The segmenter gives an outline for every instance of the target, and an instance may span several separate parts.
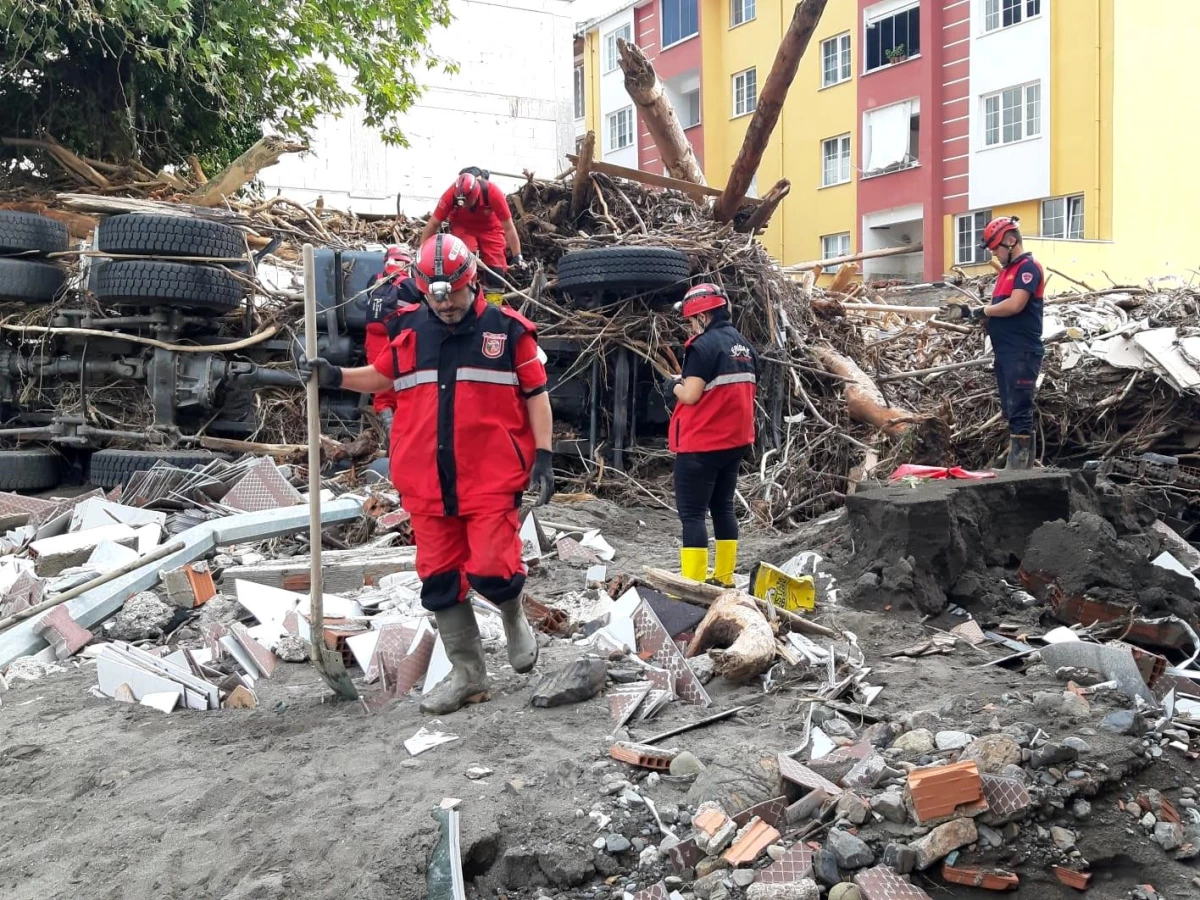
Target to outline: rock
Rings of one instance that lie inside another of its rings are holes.
[[[980,840],[993,848],[998,848],[1002,846],[1004,841],[1003,836],[998,832],[986,825],[981,824],[977,824],[977,829]]]
[[[840,796],[836,805],[836,812],[837,816],[844,819],[854,825],[860,825],[867,821],[869,810],[865,801],[857,795],[848,791]]]
[[[304,663],[310,658],[310,651],[308,642],[298,635],[289,633],[282,636],[276,644],[274,651],[280,660],[291,663]]]
[[[591,879],[595,873],[595,868],[592,862],[577,849],[566,844],[548,843],[537,855],[538,866],[552,886],[563,888],[570,888],[583,884]]]
[[[969,818],[959,818],[935,827],[926,835],[913,842],[911,846],[916,855],[915,867],[922,870],[928,868],[954,850],[975,842],[979,838],[974,820]]]
[[[1063,702],[1063,693],[1055,691],[1040,691],[1034,693],[1033,700],[1035,709],[1040,713],[1048,717],[1053,717],[1061,714]]]
[[[107,635],[114,639],[132,642],[161,636],[164,628],[174,619],[177,608],[161,599],[152,591],[142,591],[129,598],[118,612],[111,623],[106,626]]]
[[[1074,800],[1072,807],[1072,814],[1078,821],[1084,821],[1090,818],[1092,810],[1089,802],[1081,798]]]
[[[675,824],[679,818],[679,808],[677,804],[664,801],[656,805],[659,816],[663,823],[668,825]]]
[[[753,869],[739,869],[734,871],[730,875],[730,881],[736,886],[744,889],[754,882],[757,877],[757,871]]]
[[[618,874],[621,870],[621,866],[617,860],[603,852],[598,852],[593,855],[593,864],[599,876],[603,878],[607,878]]]
[[[1058,826],[1054,826],[1050,828],[1050,836],[1055,845],[1062,850],[1070,850],[1075,846],[1076,838],[1075,834],[1069,830]]]
[[[889,843],[885,848],[882,858],[882,864],[889,867],[898,874],[905,875],[911,873],[915,867],[916,859],[916,853],[912,848],[906,845],[894,843]]]
[[[626,789],[621,796],[620,801],[623,805],[631,807],[645,806],[645,800],[635,791],[631,789]]]
[[[832,850],[826,847],[819,850],[813,855],[812,864],[814,877],[818,883],[831,887],[841,882],[837,858]]]
[[[661,860],[661,855],[657,847],[649,846],[643,848],[639,854],[639,860],[638,867],[641,869],[648,869],[657,866]]]
[[[936,710],[928,709],[914,711],[902,719],[905,728],[910,731],[915,730],[928,730],[932,731],[941,721],[941,716]]]
[[[959,757],[959,761],[968,760],[975,761],[980,772],[986,774],[999,774],[1006,765],[1020,764],[1021,758],[1021,748],[1011,737],[1001,734],[994,734],[981,737],[971,742]]]
[[[1141,826],[1148,831],[1156,827],[1157,821],[1155,815],[1151,812],[1146,812],[1142,817],[1140,821]]]
[[[1082,697],[1072,692],[1068,691],[1064,693],[1062,700],[1062,714],[1068,717],[1079,719],[1083,719],[1090,718],[1091,714],[1090,704]]]
[[[767,854],[773,862],[776,862],[783,858],[786,852],[782,846],[778,844],[772,844],[767,847]]]
[[[573,661],[557,672],[542,677],[533,691],[531,702],[534,707],[546,708],[586,701],[600,693],[607,679],[607,667],[604,660],[596,657],[585,657]]]
[[[711,681],[715,674],[715,667],[712,659],[706,652],[687,661],[689,666],[702,685],[706,684]]]
[[[863,900],[863,896],[859,887],[849,883],[842,883],[832,888],[829,893],[828,900]]]
[[[669,850],[679,845],[682,841],[675,835],[670,833],[663,836],[658,846],[659,854],[667,854]]]
[[[1032,752],[1030,762],[1031,768],[1040,769],[1072,762],[1078,757],[1078,751],[1066,744],[1048,743]]]
[[[704,764],[699,761],[690,751],[684,751],[679,753],[671,762],[669,772],[672,776],[678,776],[697,775],[705,769]]]
[[[1091,749],[1087,742],[1080,738],[1075,736],[1069,736],[1063,740],[1063,744],[1076,750],[1080,754],[1089,753]]]
[[[892,748],[901,750],[906,756],[918,756],[933,752],[935,746],[933,733],[925,729],[919,728],[905,733],[896,739],[892,744]]]
[[[800,799],[788,807],[786,815],[789,824],[795,824],[815,817],[829,796],[822,789],[816,789],[806,794]]]
[[[1103,729],[1113,733],[1126,735],[1141,734],[1144,728],[1141,718],[1135,710],[1119,710],[1105,716],[1099,725]]]
[[[871,866],[875,860],[874,854],[863,840],[844,831],[833,830],[829,835],[826,842],[826,848],[832,851],[839,867],[843,869],[857,869]]]
[[[849,722],[839,716],[835,715],[821,725],[823,731],[830,737],[841,737],[848,738],[852,740],[856,737],[856,732]]]
[[[729,863],[725,860],[718,857],[709,857],[699,861],[696,865],[695,869],[698,877],[703,877],[711,874],[715,872],[722,872],[729,868]]]
[[[605,846],[606,852],[612,855],[616,855],[627,852],[631,849],[632,845],[630,841],[622,835],[617,833],[613,833],[606,836],[605,841]]]
[[[886,820],[898,824],[904,824],[908,819],[908,814],[903,797],[899,792],[887,791],[871,799],[871,809],[882,816]]]
[[[901,733],[901,727],[894,723],[888,722],[880,722],[870,726],[863,731],[862,739],[878,749],[883,749],[892,745],[894,741]]]
[[[940,731],[936,734],[935,741],[935,745],[938,750],[945,751],[960,749],[966,747],[974,740],[974,736],[966,732],[958,731]]]
[[[537,855],[530,849],[523,847],[511,847],[505,851],[500,861],[501,870],[500,875],[502,883],[510,889],[527,888],[547,885],[547,880],[538,863]]]
[[[717,801],[729,816],[734,816],[757,804],[777,797],[784,793],[776,755],[772,753],[768,754],[748,744],[728,748],[725,758],[728,762],[714,763],[699,773],[687,795],[687,803],[694,807],[705,801]]]
[[[802,879],[794,882],[765,884],[759,883],[752,884],[746,891],[746,900],[819,900],[820,894],[818,886],[810,879]]]
[[[9,682],[20,681],[33,682],[48,674],[66,671],[63,667],[48,663],[44,663],[33,656],[23,656],[15,659],[11,662],[5,671],[5,677]]]
[[[1152,838],[1165,851],[1170,851],[1179,847],[1183,841],[1183,832],[1181,826],[1176,823],[1163,821],[1157,823],[1154,827]]]
[[[693,892],[699,900],[711,900],[712,895],[717,888],[723,888],[723,881],[726,873],[720,871],[716,871],[699,878],[693,883],[692,888]]]

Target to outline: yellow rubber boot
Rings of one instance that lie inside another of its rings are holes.
[[[681,576],[701,583],[706,580],[708,565],[708,548],[684,547],[680,551],[680,558]]]
[[[712,579],[723,587],[734,587],[733,577],[737,561],[737,540],[716,540],[715,545],[715,561]]]

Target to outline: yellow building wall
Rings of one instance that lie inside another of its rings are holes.
[[[585,120],[586,130],[595,132],[598,143],[602,137],[599,127],[600,97],[600,72],[599,29],[593,29],[585,35],[584,55],[585,107]]]

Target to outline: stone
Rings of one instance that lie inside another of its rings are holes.
[[[933,734],[926,729],[919,728],[910,731],[900,736],[893,743],[891,748],[901,750],[906,756],[918,756],[933,752],[935,746]]]
[[[757,877],[757,871],[753,869],[739,869],[732,872],[730,876],[730,880],[734,885],[742,888],[746,888],[753,883]]]
[[[822,789],[815,789],[806,794],[794,803],[787,807],[786,815],[788,824],[795,824],[815,817],[829,796]]]
[[[941,716],[936,710],[928,709],[918,710],[908,714],[902,721],[906,729],[910,731],[915,730],[928,730],[932,731],[941,721]]]
[[[751,745],[745,743],[728,748],[724,758],[728,762],[714,763],[699,773],[686,798],[689,805],[695,807],[706,801],[717,801],[728,815],[734,816],[758,804],[782,795],[784,791],[776,754],[766,753]]]
[[[1063,692],[1049,691],[1034,692],[1033,701],[1035,709],[1040,713],[1048,717],[1053,717],[1061,714],[1063,703]]]
[[[680,776],[697,775],[706,768],[690,751],[683,750],[670,762],[669,774],[673,776]]]
[[[867,821],[869,810],[866,803],[858,796],[851,792],[845,792],[838,800],[836,807],[836,814],[847,821],[854,825],[860,825]]]
[[[889,867],[898,874],[905,875],[911,873],[915,867],[916,859],[916,852],[907,845],[895,843],[889,843],[885,848],[882,858],[882,864]]]
[[[1147,830],[1153,829],[1157,823],[1157,819],[1152,812],[1146,812],[1141,818],[1140,823],[1143,828]]]
[[[911,846],[916,855],[915,864],[916,868],[925,870],[954,850],[975,842],[979,838],[974,820],[969,818],[959,818],[935,827],[926,835],[912,842]]]
[[[772,844],[767,847],[766,851],[768,856],[773,862],[777,862],[785,856],[787,851],[780,844]]]
[[[586,701],[599,694],[607,681],[607,666],[604,660],[596,657],[585,657],[573,661],[557,672],[543,676],[532,691],[531,704],[535,707],[546,708]]]
[[[663,823],[669,825],[677,823],[679,819],[679,808],[677,804],[664,801],[656,805],[659,816]]]
[[[908,814],[902,794],[898,792],[889,791],[878,795],[871,800],[871,809],[882,816],[885,820],[898,824],[904,824],[908,819]]]
[[[844,831],[833,830],[829,835],[826,842],[826,848],[832,851],[839,867],[843,869],[855,869],[868,867],[874,864],[875,856],[866,843],[859,838]]]
[[[1063,744],[1076,750],[1080,754],[1089,753],[1091,748],[1084,739],[1074,736],[1069,736],[1063,740]]]
[[[1021,763],[1021,748],[1011,737],[1001,734],[993,734],[978,738],[967,745],[958,761],[969,760],[975,761],[981,774],[999,774],[1006,765],[1012,765]]]
[[[621,866],[617,860],[603,852],[598,852],[593,855],[593,864],[599,876],[603,878],[607,878],[617,875],[621,870]]]
[[[1062,714],[1068,717],[1079,719],[1091,718],[1091,708],[1089,703],[1082,697],[1072,692],[1068,691],[1064,693],[1062,700]]]
[[[1072,805],[1072,814],[1078,821],[1084,821],[1091,817],[1091,804],[1086,800],[1079,798],[1074,801]]]
[[[652,868],[658,865],[661,859],[661,855],[657,847],[649,846],[643,848],[639,853],[639,861],[638,865],[639,869],[647,869]]]
[[[699,861],[696,865],[695,870],[698,877],[704,877],[708,875],[729,869],[729,863],[720,857],[713,856]]]
[[[820,894],[817,884],[808,878],[786,883],[754,883],[746,890],[746,900],[819,900]]]
[[[1154,827],[1152,838],[1165,851],[1170,851],[1179,847],[1183,841],[1183,832],[1181,827],[1178,823],[1162,821],[1157,823]]]
[[[620,801],[624,805],[632,807],[645,806],[645,800],[635,791],[631,789],[626,789],[621,796]]]
[[[591,860],[585,857],[575,848],[564,843],[549,843],[537,853],[538,866],[552,886],[563,888],[576,887],[592,879],[595,873],[595,868]]]
[[[878,749],[883,749],[892,745],[894,741],[901,733],[901,727],[895,723],[889,722],[878,722],[865,729],[862,736],[863,739]]]
[[[1066,744],[1048,743],[1032,751],[1030,762],[1031,768],[1040,769],[1072,762],[1078,757],[1078,751]]]
[[[512,847],[505,851],[500,861],[500,875],[502,883],[507,887],[513,889],[543,886],[547,884],[547,880],[538,863],[537,855],[532,850],[522,847]]]
[[[1058,848],[1062,850],[1070,850],[1075,846],[1076,838],[1075,834],[1069,830],[1058,826],[1054,826],[1050,828],[1050,835],[1051,839]]]
[[[712,895],[717,888],[723,888],[723,881],[726,873],[719,871],[715,871],[697,879],[692,886],[692,891],[699,900],[711,900]]]
[[[302,663],[307,661],[311,655],[308,642],[298,635],[289,633],[282,636],[276,644],[274,652],[282,661],[292,663]]]
[[[832,850],[825,847],[815,852],[812,859],[813,874],[818,883],[831,887],[841,882],[837,858]]]
[[[863,900],[862,892],[858,886],[848,883],[842,883],[831,889],[828,896],[828,900]]]
[[[175,606],[162,600],[152,591],[142,591],[129,598],[106,628],[107,636],[119,640],[132,642],[158,637],[172,620],[178,610]]]
[[[687,660],[689,666],[702,685],[706,684],[711,681],[715,674],[715,664],[711,657],[706,653]]]
[[[977,830],[981,841],[993,848],[998,848],[1003,845],[1004,839],[1002,835],[989,826],[982,824],[977,824]]]
[[[605,848],[608,853],[612,855],[616,855],[627,852],[632,848],[631,842],[621,834],[613,833],[606,836],[605,841]]]
[[[966,732],[958,731],[938,731],[935,737],[935,745],[938,750],[945,751],[960,749],[965,748],[974,740],[974,736]]]
[[[1135,710],[1119,710],[1105,716],[1100,724],[1100,728],[1113,733],[1126,735],[1141,734],[1144,728],[1141,718]]]

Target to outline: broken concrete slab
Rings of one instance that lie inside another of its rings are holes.
[[[377,585],[385,576],[396,573],[415,571],[415,547],[388,547],[375,549],[363,548],[341,551],[324,551],[321,555],[323,583],[325,590],[332,593],[355,591],[367,586]],[[222,583],[227,585],[242,580],[282,589],[304,592],[310,589],[311,561],[309,556],[305,555],[247,565],[234,566],[225,570],[222,576]]]
[[[88,568],[102,574],[116,570],[137,560],[140,556],[135,539],[130,547],[110,541],[103,541],[95,547],[85,564]]]
[[[30,544],[29,551],[36,561],[37,574],[44,577],[56,575],[65,569],[85,563],[99,544],[111,542],[133,549],[138,538],[134,529],[125,524],[114,524],[107,526],[36,540]]]
[[[136,528],[149,524],[165,525],[166,513],[112,502],[96,496],[76,505],[71,512],[70,532],[78,532],[118,524],[124,524]]]
[[[1156,699],[1146,683],[1129,649],[1107,644],[1099,644],[1081,641],[1047,645],[1040,651],[1044,664],[1053,671],[1064,666],[1093,669],[1102,673],[1106,680],[1116,681],[1121,690],[1131,697],[1138,697],[1153,705],[1157,705]]]
[[[143,591],[135,594],[127,600],[112,621],[105,625],[106,635],[117,640],[130,641],[138,641],[159,636],[175,616],[175,608],[168,604],[151,591]]]

